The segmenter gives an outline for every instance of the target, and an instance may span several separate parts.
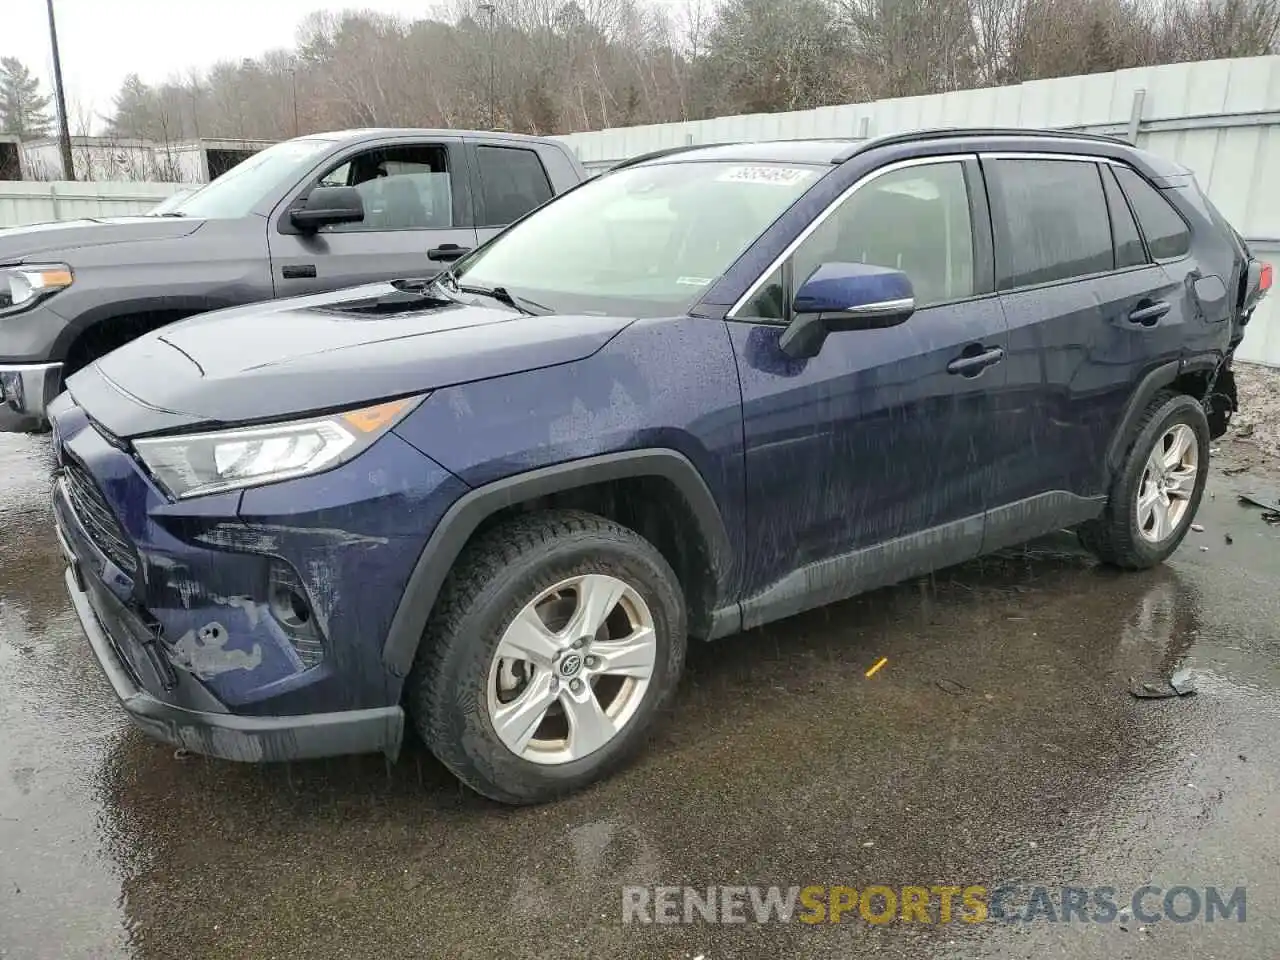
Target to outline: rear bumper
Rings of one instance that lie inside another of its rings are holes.
[[[352,754],[381,752],[395,758],[403,738],[404,714],[400,706],[284,717],[241,716],[232,714],[193,678],[180,678],[173,693],[194,707],[169,702],[145,690],[139,679],[144,673],[158,682],[145,651],[126,657],[122,651],[137,647],[136,636],[145,629],[134,616],[86,566],[69,543],[87,544],[82,530],[69,537],[63,527],[77,524],[73,512],[56,508],[58,539],[68,564],[65,581],[73,606],[100,666],[127,715],[136,726],[154,738],[194,752],[223,759],[250,762],[288,761]]]
[[[0,365],[0,432],[31,432],[41,429],[47,422],[47,408],[61,390],[63,366],[60,362],[39,364]]]

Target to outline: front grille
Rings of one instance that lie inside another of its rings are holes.
[[[49,459],[51,471],[55,477],[60,473],[64,460],[64,454],[58,422],[54,419],[50,421],[51,437],[51,442],[49,450]]]
[[[72,508],[95,544],[123,571],[129,574],[135,574],[139,565],[131,545],[109,505],[92,479],[77,463],[67,460],[63,469],[67,492]]]

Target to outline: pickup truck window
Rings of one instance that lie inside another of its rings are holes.
[[[332,141],[320,139],[301,139],[276,144],[250,157],[180,202],[167,214],[209,219],[235,219],[248,216],[255,206],[284,182],[297,180],[309,169],[319,155],[332,147]]]
[[[501,226],[511,223],[552,197],[553,192],[546,173],[535,151],[516,148],[478,146],[476,153],[482,187],[483,207],[483,226]]]
[[[321,185],[351,185],[361,193],[365,207],[365,220],[359,223],[335,225],[325,228],[324,232],[353,232],[421,229],[447,229],[454,226],[452,189],[446,149],[443,145],[416,145],[372,150],[349,159],[320,178]]]

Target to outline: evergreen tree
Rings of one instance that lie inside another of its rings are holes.
[[[116,136],[142,138],[159,136],[159,130],[156,122],[157,108],[155,92],[139,78],[135,72],[126,76],[119,91],[114,99],[114,109],[108,123],[110,133]]]
[[[50,98],[40,93],[39,81],[22,62],[12,57],[0,58],[0,132],[17,135],[27,138],[38,138],[50,135],[53,121],[48,111]]]

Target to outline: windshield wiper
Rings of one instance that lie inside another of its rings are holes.
[[[458,288],[461,292],[490,297],[527,315],[534,316],[543,313],[553,313],[551,308],[526,298],[513,295],[504,286],[483,287],[477,286],[459,285]]]
[[[402,294],[422,300],[448,304],[461,302],[455,298],[438,282],[438,278],[410,278],[408,279],[398,279],[390,281],[391,285]]]

